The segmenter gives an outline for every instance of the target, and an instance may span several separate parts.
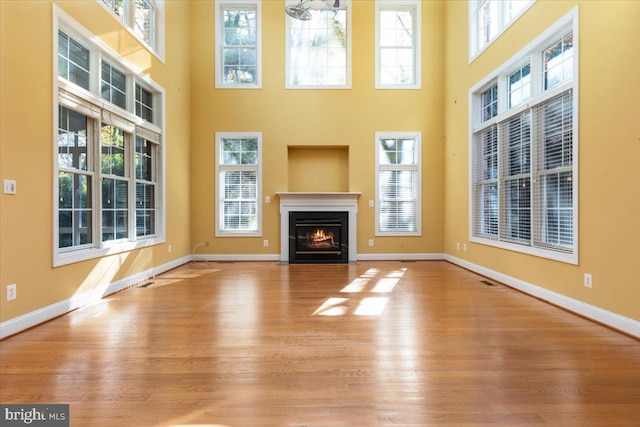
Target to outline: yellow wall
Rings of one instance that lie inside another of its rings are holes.
[[[289,146],[287,154],[288,162],[288,191],[295,192],[313,191],[318,192],[344,192],[349,191],[349,155],[348,146]]]
[[[53,2],[165,88],[167,109],[166,141],[167,167],[167,244],[56,268],[52,268],[53,250],[53,80],[52,47],[54,43],[52,1],[0,1],[0,179],[16,179],[17,195],[0,195],[0,321],[5,321],[68,299],[83,292],[102,293],[108,284],[189,254],[189,135],[190,119],[188,41],[189,5],[181,2],[167,2],[166,66],[152,55],[95,1],[69,2]],[[6,285],[17,283],[17,300],[6,302]],[[172,252],[168,253],[168,244],[172,244]]]
[[[440,2],[424,2],[422,6],[422,90],[374,90],[374,1],[352,1],[352,90],[285,90],[285,17],[283,1],[263,1],[262,57],[263,81],[261,90],[214,89],[214,3],[207,1],[191,2],[192,21],[191,26],[192,47],[191,84],[199,89],[192,94],[191,194],[192,198],[191,235],[193,242],[211,241],[209,246],[199,249],[197,253],[228,254],[279,254],[280,219],[277,192],[314,190],[312,184],[303,188],[306,177],[292,176],[296,168],[288,168],[288,146],[348,146],[348,188],[340,188],[344,191],[363,192],[358,204],[358,253],[441,253],[443,249],[443,113],[442,109],[443,85],[443,19],[444,5]],[[423,144],[423,236],[406,238],[377,237],[374,247],[368,247],[367,240],[374,237],[374,209],[368,207],[368,201],[375,199],[375,160],[374,143],[376,131],[421,131]],[[215,238],[215,169],[214,154],[215,132],[261,131],[263,144],[263,196],[271,196],[271,204],[263,204],[263,236],[259,238]],[[262,246],[264,238],[271,242],[269,247]],[[301,184],[290,189],[290,181]]]
[[[444,101],[446,142],[444,154],[445,170],[445,247],[448,254],[635,320],[640,320],[640,245],[640,169],[637,164],[640,159],[640,28],[640,1],[548,1],[538,0],[505,34],[469,65],[467,47],[468,7],[465,2],[447,2],[446,9],[446,88]],[[468,242],[469,207],[468,96],[471,87],[512,56],[576,5],[579,7],[579,266],[571,265]],[[583,273],[593,274],[593,289],[586,289],[583,284]],[[456,242],[467,243],[468,253],[456,249]]]

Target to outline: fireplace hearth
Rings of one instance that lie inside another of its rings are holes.
[[[348,263],[348,246],[349,242],[348,223],[348,212],[328,212],[294,211],[289,213],[289,263]]]

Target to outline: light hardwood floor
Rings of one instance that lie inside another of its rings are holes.
[[[337,426],[520,425],[587,426],[640,425],[640,342],[501,285],[489,286],[481,282],[484,278],[443,261],[411,262],[363,262],[356,265],[286,265],[253,262],[188,264],[154,279],[150,287],[134,287],[0,342],[0,403],[70,403],[71,426]]]

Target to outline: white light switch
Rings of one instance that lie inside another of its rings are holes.
[[[5,179],[4,182],[4,194],[16,194],[17,190],[16,186],[16,182],[15,180],[11,180]]]

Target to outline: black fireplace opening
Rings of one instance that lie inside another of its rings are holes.
[[[348,212],[331,212],[295,211],[289,213],[289,263],[348,263]]]

